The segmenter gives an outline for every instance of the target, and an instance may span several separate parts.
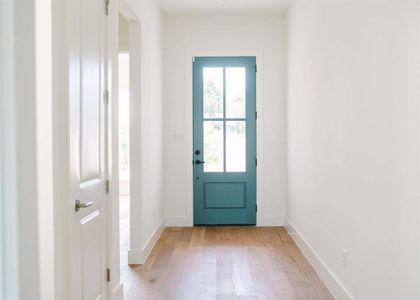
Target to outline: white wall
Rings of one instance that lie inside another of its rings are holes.
[[[68,295],[69,288],[68,259],[69,252],[68,220],[69,213],[74,207],[73,199],[69,199],[69,137],[69,95],[68,82],[69,66],[67,31],[67,14],[65,1],[55,1],[52,7],[52,41],[53,105],[53,181],[54,203],[54,258],[55,278],[54,282],[56,299],[65,299]]]
[[[123,52],[127,52],[129,48],[129,24],[128,22],[120,12],[119,17],[119,51]]]
[[[192,56],[235,56],[248,55],[257,56],[258,71],[257,76],[257,108],[258,112],[257,133],[258,146],[257,191],[258,212],[257,225],[283,225],[285,196],[285,37],[284,16],[261,15],[259,16],[166,16],[164,23],[164,192],[165,214],[167,225],[178,226],[192,226],[192,168],[191,164],[192,150],[192,84],[191,80]]]
[[[14,272],[18,267],[18,259],[17,224],[16,217],[17,213],[16,188],[16,165],[15,124],[15,86],[14,82],[15,72],[15,49],[16,45],[12,42],[14,37],[15,28],[14,27],[14,5],[8,5],[4,2],[0,2],[0,40],[2,44],[0,48],[0,125],[0,164],[1,169],[0,196],[0,207],[1,213],[0,218],[1,234],[1,269],[0,298],[19,298],[19,279],[18,272]]]
[[[420,69],[419,24],[420,18],[418,1],[332,1],[300,2],[292,6],[288,15],[288,191],[287,216],[291,230],[297,233],[296,239],[300,241],[339,299],[392,299],[411,300],[420,299],[420,183]],[[347,267],[343,265],[342,248],[348,251]]]
[[[6,275],[0,277],[0,299],[52,299],[54,284],[53,263],[53,222],[51,137],[52,133],[51,76],[51,10],[51,1],[39,3],[34,1],[16,2],[0,2],[0,42],[2,46],[0,52],[0,103],[1,175],[0,198],[1,256],[0,272]]]

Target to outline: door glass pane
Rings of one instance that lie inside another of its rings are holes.
[[[246,170],[246,125],[245,121],[227,121],[226,124],[226,172],[245,172]]]
[[[223,125],[223,121],[204,121],[203,125],[204,131],[204,153],[204,172],[223,172],[224,160],[223,154],[224,150]]]
[[[246,75],[245,68],[241,67],[236,67],[232,68],[226,68],[226,106],[227,118],[245,118],[245,97],[246,79]]]
[[[223,118],[223,68],[205,67],[203,70],[203,114],[204,118]]]

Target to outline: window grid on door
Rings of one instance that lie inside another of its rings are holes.
[[[246,69],[243,67],[203,67],[203,151],[205,163],[204,168],[204,172],[246,172],[246,109]]]

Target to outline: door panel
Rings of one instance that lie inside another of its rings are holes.
[[[81,75],[82,84],[81,89],[81,116],[80,120],[81,136],[81,179],[84,181],[95,179],[100,175],[100,131],[101,113],[100,109],[101,77],[100,65],[101,53],[101,35],[100,37],[101,28],[102,10],[98,10],[100,6],[100,0],[91,0],[87,1],[81,1],[81,22],[82,26],[81,37],[81,66],[82,70]]]
[[[70,45],[69,50],[70,60],[70,191],[72,204],[70,218],[70,299],[80,299],[87,300],[107,298],[106,271],[106,232],[105,205],[106,196],[105,185],[106,180],[105,147],[105,126],[106,116],[103,98],[104,92],[104,70],[105,22],[104,5],[102,0],[95,0],[83,1],[75,0],[70,2],[70,33],[69,37]],[[76,210],[75,201],[79,200],[82,206]]]
[[[245,208],[246,202],[246,182],[204,182],[204,198],[205,208]]]
[[[82,267],[82,280],[85,284],[82,285],[84,290],[83,293],[83,299],[96,299],[102,296],[102,264],[101,249],[102,245],[101,234],[97,235],[101,230],[100,214],[99,210],[95,210],[80,220],[81,232],[81,243],[82,247],[81,251]]]
[[[194,171],[194,225],[217,224],[256,224],[256,126],[255,113],[256,97],[255,84],[256,78],[255,69],[256,61],[255,57],[199,57],[194,60],[193,73],[193,83],[194,109],[193,113],[194,141],[193,157]]]

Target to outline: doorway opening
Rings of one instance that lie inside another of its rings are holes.
[[[120,235],[120,264],[122,272],[128,265],[128,253],[130,237],[130,65],[129,42],[129,23],[120,13],[119,18],[119,39],[118,68],[118,108],[119,114],[118,118],[119,122],[118,126],[119,136],[119,179]],[[125,272],[120,273],[125,275]]]

